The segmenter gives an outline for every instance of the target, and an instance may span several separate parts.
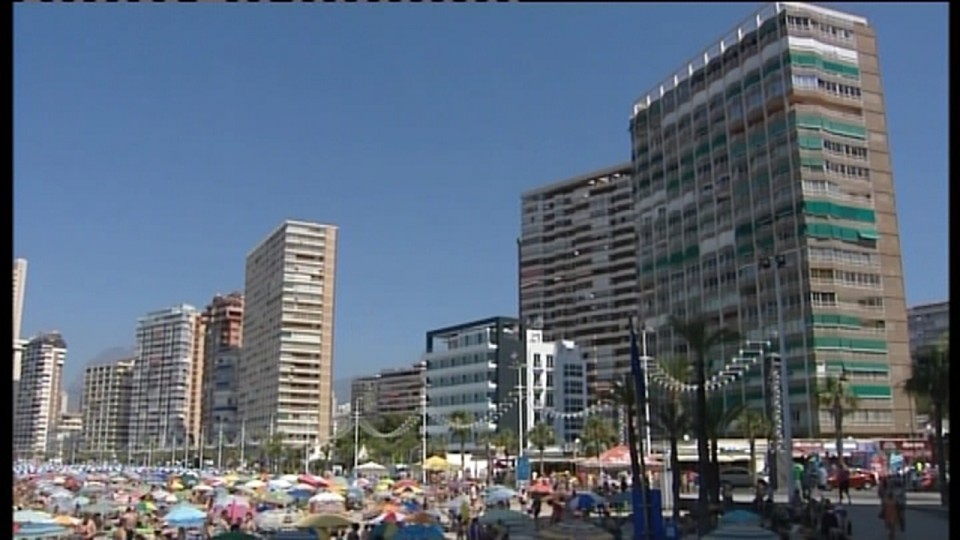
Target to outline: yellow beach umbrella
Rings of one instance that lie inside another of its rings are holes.
[[[449,464],[445,458],[438,456],[434,456],[427,459],[424,463],[423,468],[428,471],[434,472],[445,471],[449,469]]]
[[[293,525],[297,528],[320,529],[334,529],[348,527],[354,522],[349,517],[342,514],[334,513],[322,513],[309,515],[301,519]]]
[[[82,522],[77,518],[66,515],[57,515],[53,520],[56,524],[67,527],[73,527],[78,525]]]

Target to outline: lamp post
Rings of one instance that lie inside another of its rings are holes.
[[[356,477],[359,464],[359,429],[360,411],[362,403],[362,397],[358,397],[355,403],[354,420],[354,444],[353,467],[353,475]]]
[[[764,257],[759,260],[759,266],[764,269],[773,269],[774,278],[777,318],[777,327],[780,362],[779,368],[780,380],[782,427],[782,447],[778,479],[783,481],[781,485],[786,487],[788,500],[791,500],[795,491],[794,478],[792,471],[793,460],[792,455],[793,450],[792,421],[792,410],[789,389],[789,375],[785,328],[781,287],[780,270],[786,266],[786,257],[782,253],[771,257]]]
[[[427,437],[427,428],[428,414],[427,410],[428,400],[427,392],[428,386],[428,382],[426,376],[424,376],[420,403],[422,416],[421,421],[421,484],[426,486],[427,478],[427,472],[425,466],[428,458]]]

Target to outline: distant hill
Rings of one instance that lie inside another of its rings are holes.
[[[115,362],[124,359],[133,357],[136,350],[132,347],[125,347],[117,346],[105,350],[94,357],[80,364],[72,364],[68,362],[63,376],[65,389],[68,394],[68,410],[72,412],[78,412],[83,390],[83,378],[86,368],[90,366]]]

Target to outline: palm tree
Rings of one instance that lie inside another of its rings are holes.
[[[706,471],[709,458],[709,451],[707,443],[707,421],[706,374],[708,367],[708,356],[715,347],[740,341],[740,335],[735,331],[725,328],[712,329],[709,320],[702,316],[685,321],[672,316],[668,324],[674,332],[687,343],[688,349],[693,355],[696,384],[696,401],[694,410],[695,430],[697,439],[698,459],[701,480],[698,501],[700,518],[698,522],[701,526],[700,534],[705,533],[709,522],[709,487],[706,483],[706,475],[702,473]]]
[[[744,408],[737,420],[737,425],[741,433],[748,441],[749,448],[750,470],[753,483],[756,484],[757,480],[756,473],[757,465],[756,442],[759,437],[765,437],[769,442],[771,429],[771,424],[765,415],[755,409]]]
[[[483,444],[485,452],[486,468],[486,481],[489,486],[491,483],[493,464],[493,447],[495,446],[494,441],[496,437],[496,433],[492,431],[483,431],[478,437],[478,443]]]
[[[449,418],[451,435],[459,442],[461,467],[461,478],[465,479],[465,445],[472,431],[470,425],[473,421],[473,417],[465,411],[459,410],[450,414]]]
[[[513,449],[517,447],[518,443],[518,439],[511,429],[505,428],[497,432],[493,440],[493,445],[497,448],[503,451],[505,460],[509,461]]]
[[[724,407],[722,398],[716,398],[707,410],[706,420],[707,434],[710,444],[710,457],[709,470],[711,490],[710,495],[714,502],[719,502],[720,483],[719,478],[719,438],[729,432],[731,426],[743,412],[745,408],[743,404],[730,407]]]
[[[834,423],[837,458],[838,465],[843,465],[843,420],[850,413],[854,412],[858,407],[858,399],[853,393],[847,383],[845,370],[840,377],[827,377],[822,387],[818,389],[817,398],[820,408],[825,408],[829,410]]]
[[[905,392],[915,397],[921,397],[929,402],[934,423],[934,433],[939,486],[942,506],[947,506],[949,502],[947,486],[945,446],[943,436],[943,421],[949,406],[950,375],[949,370],[949,344],[945,336],[940,344],[920,349],[914,358],[913,373],[904,385]]]
[[[672,472],[673,518],[675,523],[679,523],[680,513],[681,477],[679,459],[679,442],[688,431],[690,427],[690,418],[683,403],[682,394],[676,390],[664,388],[663,402],[657,407],[655,419],[659,428],[665,432],[668,438],[670,447],[670,461],[669,465]],[[691,369],[685,358],[679,357],[661,363],[660,368],[670,377],[677,381],[688,382]]]
[[[617,434],[611,423],[607,420],[598,416],[589,416],[585,422],[582,431],[581,437],[585,453],[599,458],[604,451],[617,442]]]
[[[537,423],[529,433],[529,438],[530,444],[538,450],[539,454],[539,473],[542,478],[544,474],[544,455],[546,447],[556,443],[556,435],[552,427],[545,423]]]

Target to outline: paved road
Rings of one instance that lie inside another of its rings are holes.
[[[946,512],[930,509],[920,509],[912,506],[908,506],[905,532],[898,532],[896,538],[900,540],[910,540],[914,539],[927,540],[949,538],[949,519]],[[887,534],[884,524],[878,517],[879,509],[879,504],[854,504],[847,507],[853,526],[854,540],[886,540]]]

